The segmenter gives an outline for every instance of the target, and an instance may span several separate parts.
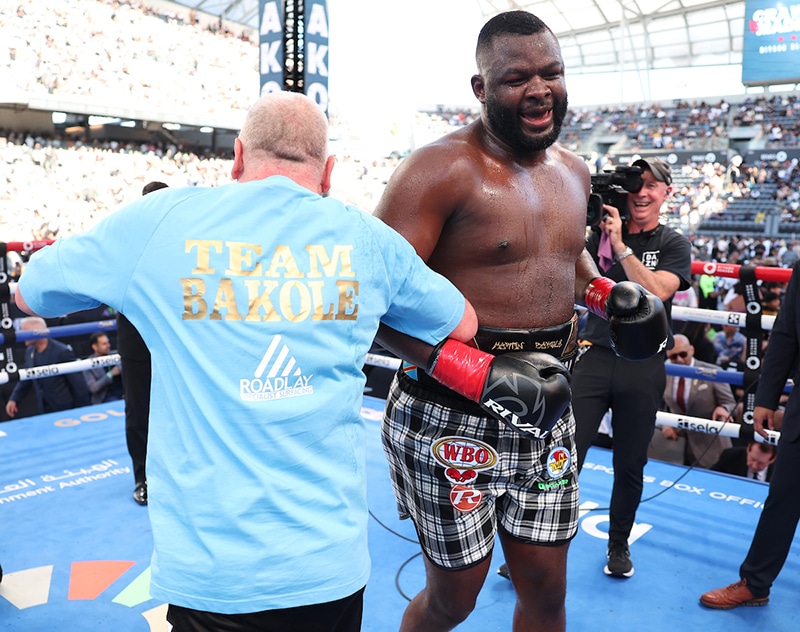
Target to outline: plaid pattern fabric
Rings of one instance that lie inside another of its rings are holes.
[[[426,389],[408,376],[398,374],[391,385],[384,418],[382,437],[400,515],[413,519],[423,550],[434,564],[448,569],[465,568],[479,563],[491,553],[498,526],[518,539],[533,543],[552,544],[571,539],[577,533],[578,509],[577,461],[574,443],[575,422],[569,407],[546,441],[537,441],[526,438],[492,417],[462,411],[453,406],[455,399]],[[455,506],[462,499],[477,500],[461,510]],[[481,455],[470,463],[459,457]]]

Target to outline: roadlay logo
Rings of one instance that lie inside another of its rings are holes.
[[[313,394],[313,387],[309,384],[313,375],[304,375],[286,344],[281,342],[281,335],[275,335],[254,372],[252,379],[248,378],[240,379],[240,398],[245,401],[262,401],[288,398]]]

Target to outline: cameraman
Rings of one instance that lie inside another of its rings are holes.
[[[664,352],[644,361],[623,360],[609,347],[609,323],[590,312],[581,336],[584,350],[574,368],[572,382],[573,406],[577,427],[578,468],[582,467],[587,452],[596,437],[600,422],[610,407],[612,415],[614,479],[609,513],[610,519],[606,574],[615,577],[631,577],[634,571],[628,548],[628,541],[643,489],[643,472],[666,380]],[[661,299],[669,315],[674,292],[689,288],[691,276],[691,245],[686,237],[659,222],[660,210],[671,193],[672,179],[670,165],[657,158],[650,157],[634,161],[633,166],[641,168],[642,187],[629,194],[619,209],[608,204],[603,205],[604,217],[587,239],[586,248],[605,275],[616,281],[630,280],[638,283]],[[671,335],[667,346],[673,346]]]

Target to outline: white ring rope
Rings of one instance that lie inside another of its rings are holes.
[[[768,439],[753,432],[751,424],[741,424],[737,422],[723,422],[660,411],[656,414],[656,423],[660,425],[736,438],[752,436],[758,442],[776,444],[780,436],[779,432],[767,429]],[[19,380],[23,381],[88,370],[94,368],[118,365],[121,361],[118,353],[95,357],[59,364],[54,364],[19,370]],[[745,327],[747,313],[711,310],[678,306],[673,306],[672,315],[675,320],[723,325],[727,324]],[[720,369],[712,371],[695,367],[666,363],[665,367],[668,375],[686,377],[713,382],[721,382],[737,385],[743,385],[743,372]],[[723,264],[712,264],[694,261],[692,273],[713,274],[729,277],[737,276],[741,267]],[[402,360],[392,356],[368,353],[365,360],[365,365],[394,370],[401,366]],[[756,268],[758,275],[787,280],[792,271],[786,269]],[[761,329],[771,331],[775,321],[775,315],[761,315]],[[0,373],[0,385],[9,383],[9,376],[3,369]],[[788,381],[784,392],[790,392],[794,383]],[[13,295],[16,284],[10,282],[9,286]]]
[[[43,365],[31,368],[19,368],[19,380],[24,381],[83,371],[95,368],[119,365],[121,361],[119,354],[108,354],[104,356],[94,357],[57,364]],[[8,373],[4,370],[0,372],[0,386],[9,382]]]
[[[780,432],[765,428],[769,438],[763,437],[753,431],[752,426],[733,421],[729,422],[722,422],[696,417],[676,414],[664,411],[658,411],[656,415],[656,425],[669,426],[677,429],[688,430],[727,437],[753,439],[758,442],[776,445],[780,436]]]
[[[672,306],[672,319],[677,320],[706,323],[720,325],[735,325],[743,328],[746,324],[747,314],[743,312],[732,312],[694,308],[679,306]],[[771,331],[776,317],[773,315],[761,315],[761,326],[762,330]]]

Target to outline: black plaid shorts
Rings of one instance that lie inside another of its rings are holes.
[[[577,531],[579,494],[576,450],[574,445],[575,423],[570,406],[547,440],[531,440],[484,413],[478,406],[454,393],[431,389],[401,372],[394,378],[390,388],[382,429],[383,446],[389,462],[392,482],[401,518],[412,517],[423,550],[432,563],[447,569],[460,569],[475,565],[491,554],[498,527],[520,541],[546,545],[560,544],[574,537]]]

